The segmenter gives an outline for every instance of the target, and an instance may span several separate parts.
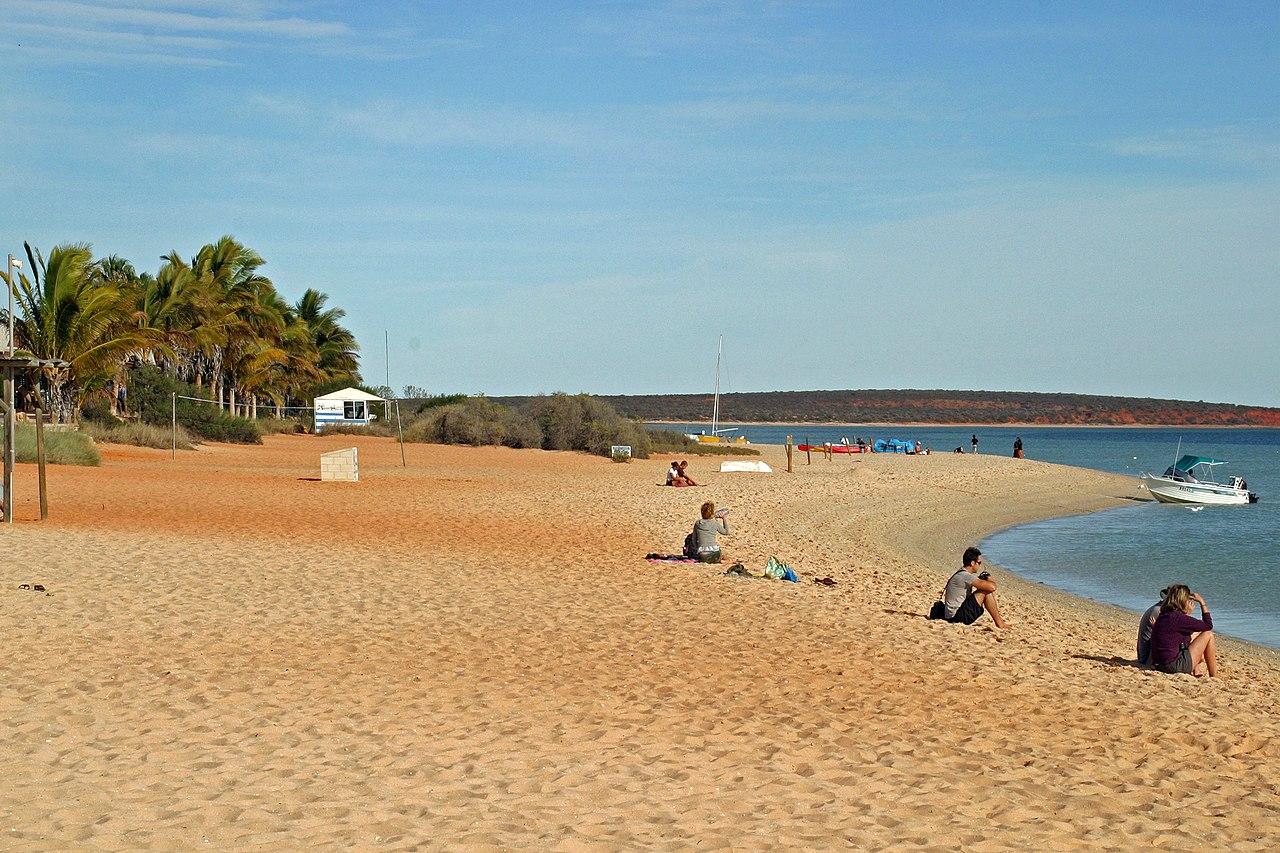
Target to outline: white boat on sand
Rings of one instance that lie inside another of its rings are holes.
[[[1223,460],[1193,455],[1183,455],[1161,475],[1144,474],[1141,478],[1142,484],[1156,500],[1165,503],[1216,505],[1232,505],[1254,503],[1258,502],[1258,496],[1248,490],[1247,483],[1239,476],[1232,476],[1227,483],[1219,483],[1212,479],[1212,467],[1225,464]]]

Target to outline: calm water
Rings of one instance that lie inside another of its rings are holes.
[[[996,534],[980,545],[992,560],[1023,575],[1077,594],[1136,610],[1145,609],[1168,583],[1184,581],[1207,598],[1220,631],[1280,648],[1280,429],[1213,430],[1174,428],[1091,429],[1087,428],[925,427],[842,426],[830,427],[741,425],[741,432],[755,443],[783,444],[788,433],[798,442],[821,443],[860,436],[917,440],[937,451],[968,450],[970,435],[977,431],[980,451],[1011,455],[1014,436],[1022,436],[1028,458],[1094,468],[1136,476],[1145,471],[1161,472],[1173,461],[1179,438],[1184,452],[1218,457],[1232,463],[1215,469],[1217,480],[1238,472],[1262,500],[1253,506],[1191,508],[1145,502],[1091,515],[1034,523]],[[693,433],[707,427],[687,425]]]

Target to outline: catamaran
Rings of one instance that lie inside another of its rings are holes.
[[[720,380],[723,340],[723,335],[720,335],[718,341],[715,380],[715,390],[712,417],[711,433],[687,434],[688,438],[703,443],[719,443],[750,444],[744,435],[731,438],[722,434],[737,431],[738,428],[719,428],[719,421],[720,408],[719,404],[720,392]]]
[[[1256,503],[1259,497],[1248,490],[1247,484],[1242,477],[1232,476],[1227,483],[1219,483],[1212,479],[1212,468],[1227,463],[1214,458],[1187,454],[1182,455],[1160,476],[1145,474],[1141,477],[1142,485],[1159,501],[1165,503],[1228,505]]]

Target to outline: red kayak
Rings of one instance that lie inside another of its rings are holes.
[[[869,448],[860,447],[856,445],[848,445],[836,444],[828,446],[826,445],[818,445],[800,444],[796,448],[802,452],[825,452],[829,449],[831,453],[848,454],[867,452]]]

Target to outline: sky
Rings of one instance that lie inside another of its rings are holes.
[[[444,393],[679,393],[711,390],[718,335],[724,335],[724,391],[893,388],[1065,391],[1280,406],[1280,3],[991,4],[812,2],[310,2],[275,0],[0,0],[0,252],[83,241],[153,272],[169,250],[189,255],[229,233],[267,258],[264,271],[290,300],[311,286],[328,293],[362,343],[365,379],[385,381],[384,334],[390,343],[390,384]]]

